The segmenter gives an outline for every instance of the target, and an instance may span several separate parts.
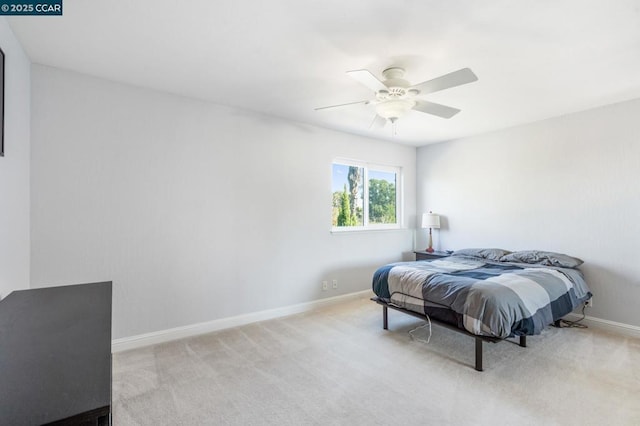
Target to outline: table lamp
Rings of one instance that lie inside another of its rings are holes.
[[[430,211],[429,213],[423,213],[422,218],[422,228],[428,228],[429,230],[428,249],[427,247],[426,252],[430,253],[434,253],[432,238],[432,229],[440,229],[440,218],[438,214],[434,214]]]

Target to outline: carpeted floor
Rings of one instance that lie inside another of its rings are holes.
[[[527,349],[507,342],[484,345],[484,372],[474,371],[474,339],[434,325],[430,344],[411,339],[408,332],[423,322],[403,314],[389,311],[390,329],[386,332],[381,325],[381,307],[366,299],[359,299],[312,312],[254,324],[155,346],[113,354],[113,425],[533,425],[640,425],[640,341],[591,329],[548,329],[540,336],[529,337]],[[427,338],[428,328],[413,333]]]

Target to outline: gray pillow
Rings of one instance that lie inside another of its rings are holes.
[[[477,257],[489,260],[498,261],[504,256],[509,254],[511,251],[497,248],[467,248],[465,249],[457,250],[452,254],[457,255]]]
[[[513,262],[533,264],[538,264],[548,266],[575,268],[583,264],[583,260],[568,255],[559,253],[535,250],[526,250],[524,251],[518,251],[502,256],[501,261],[506,262]]]

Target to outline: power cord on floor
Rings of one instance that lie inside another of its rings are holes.
[[[583,303],[582,312],[582,317],[579,319],[574,321],[563,319],[560,320],[560,328],[588,328],[587,324],[583,324],[580,322],[584,320],[586,316],[585,311],[587,305]]]
[[[411,339],[419,342],[428,344],[430,340],[432,333],[431,321],[428,315],[425,315],[427,319],[427,323],[421,325],[416,327],[408,332]],[[427,339],[427,340],[422,339],[415,336],[414,335],[413,333],[420,329],[428,325],[429,329],[429,335]]]

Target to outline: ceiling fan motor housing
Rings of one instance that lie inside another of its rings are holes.
[[[415,96],[419,92],[414,89],[409,89],[411,85],[408,81],[402,78],[405,72],[404,68],[393,67],[385,70],[382,73],[385,78],[384,84],[389,89],[385,90],[379,90],[376,94],[377,99],[382,101],[388,99],[394,99],[403,98],[409,96]]]
[[[376,94],[377,100],[381,102],[376,105],[376,110],[377,114],[386,119],[394,120],[405,115],[410,110],[417,104],[411,99],[420,92],[414,89],[410,89],[411,85],[408,81],[402,78],[405,72],[404,68],[395,67],[386,69],[382,73],[386,79],[382,82],[387,86],[387,90],[379,90]]]

